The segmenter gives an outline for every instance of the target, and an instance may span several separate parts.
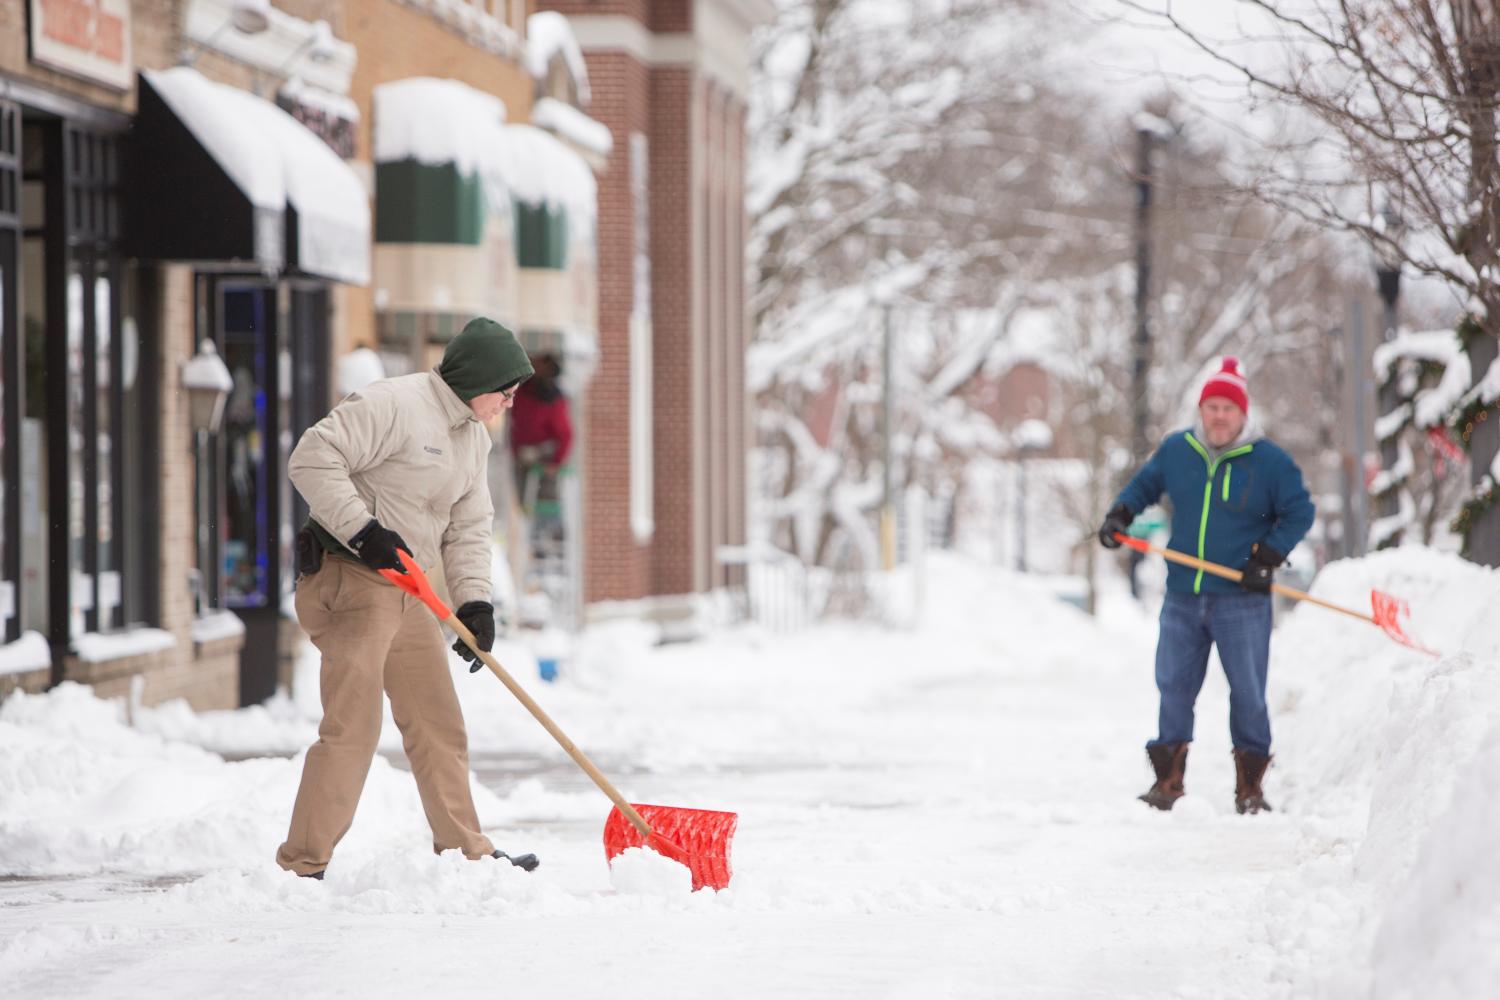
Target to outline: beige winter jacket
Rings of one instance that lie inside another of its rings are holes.
[[[304,433],[289,459],[289,478],[307,502],[314,520],[344,544],[373,518],[402,536],[425,570],[436,566],[440,558],[453,606],[473,600],[491,600],[491,544],[493,511],[486,475],[486,460],[491,444],[489,432],[435,370],[378,381],[342,400],[333,411]]]

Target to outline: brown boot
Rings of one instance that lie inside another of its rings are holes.
[[[1272,808],[1265,800],[1261,785],[1262,778],[1271,762],[1271,757],[1244,750],[1235,749],[1233,753],[1236,769],[1236,780],[1235,801],[1237,812],[1255,814],[1261,811],[1272,812]]]
[[[1154,808],[1162,810],[1171,810],[1176,800],[1184,795],[1184,776],[1189,742],[1151,745],[1147,747],[1147,753],[1156,776],[1156,780],[1152,787],[1138,798]]]

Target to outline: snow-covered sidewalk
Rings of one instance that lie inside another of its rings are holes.
[[[133,712],[73,687],[0,705],[0,993],[29,996],[365,995],[636,997],[1224,997],[1480,996],[1500,972],[1490,941],[1500,922],[1500,874],[1486,865],[1500,806],[1485,788],[1500,777],[1500,676],[1488,615],[1499,590],[1495,576],[1442,555],[1405,552],[1334,567],[1317,584],[1320,596],[1362,605],[1372,583],[1411,598],[1421,636],[1451,655],[1435,663],[1392,644],[1376,631],[1309,607],[1283,618],[1271,672],[1278,758],[1266,786],[1277,813],[1250,818],[1234,815],[1224,684],[1215,672],[1204,691],[1185,798],[1171,814],[1152,813],[1133,798],[1150,782],[1141,745],[1154,726],[1151,616],[1121,607],[1094,621],[1031,581],[950,558],[934,559],[927,619],[912,631],[830,624],[784,640],[737,631],[695,644],[654,648],[645,629],[620,627],[590,636],[562,683],[528,685],[565,729],[638,801],[738,811],[732,888],[694,894],[657,865],[638,860],[610,876],[599,839],[608,805],[495,680],[454,667],[473,743],[480,818],[498,844],[542,855],[538,872],[432,855],[411,777],[377,757],[358,815],[323,883],[289,877],[272,864],[300,772],[300,756],[224,759],[255,751],[293,752],[313,736],[305,704],[199,717],[175,707]],[[532,678],[523,650],[502,645],[498,655]]]

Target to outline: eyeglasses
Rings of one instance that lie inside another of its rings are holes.
[[[506,390],[500,390],[500,393],[506,402],[513,402],[519,389],[519,384],[518,384]]]

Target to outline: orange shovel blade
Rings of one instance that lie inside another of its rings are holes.
[[[1378,590],[1371,590],[1372,616],[1376,624],[1392,639],[1402,644],[1432,656],[1440,656],[1438,652],[1422,645],[1407,635],[1401,624],[1401,619],[1410,616],[1409,608],[1406,601]]]
[[[605,823],[604,838],[607,858],[611,860],[629,848],[644,846],[688,867],[692,875],[692,886],[695,891],[706,886],[716,890],[727,889],[731,877],[730,848],[738,817],[735,813],[631,803],[654,832],[649,839],[643,836],[618,808],[612,809]]]

